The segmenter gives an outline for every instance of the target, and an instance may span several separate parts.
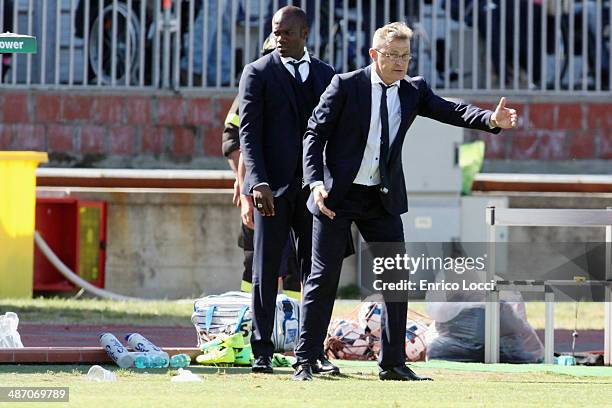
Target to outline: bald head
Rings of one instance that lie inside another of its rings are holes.
[[[301,8],[294,6],[285,6],[280,9],[274,14],[273,19],[273,23],[283,18],[290,19],[295,19],[297,24],[298,24],[300,29],[307,27],[307,17],[305,12]]]

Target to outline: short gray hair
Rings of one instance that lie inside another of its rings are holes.
[[[408,42],[411,40],[413,33],[411,29],[403,22],[393,22],[386,25],[377,29],[374,34],[372,43],[374,48],[384,45],[386,45],[395,40],[407,40]]]

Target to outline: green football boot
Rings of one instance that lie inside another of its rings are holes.
[[[249,344],[240,349],[235,350],[235,359],[234,363],[237,365],[241,365],[250,366],[254,358],[253,358],[251,345]]]
[[[196,361],[200,364],[205,365],[210,365],[233,364],[235,360],[235,353],[233,348],[229,348],[221,347],[222,348],[213,349],[200,355],[196,357]]]

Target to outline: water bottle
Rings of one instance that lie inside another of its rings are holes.
[[[111,358],[119,367],[124,368],[132,367],[134,360],[136,353],[132,353],[127,350],[123,345],[113,334],[109,333],[102,333],[100,336],[100,343],[107,353]]]
[[[169,363],[169,357],[167,353],[163,351],[157,346],[143,336],[138,333],[133,333],[131,334],[127,334],[125,338],[130,346],[135,350],[144,353],[155,354],[161,357],[163,361],[156,359],[155,365],[162,365],[158,368],[168,367]]]
[[[139,369],[152,368],[164,368],[168,366],[168,361],[163,355],[156,353],[138,353],[134,360],[134,366]]]
[[[185,354],[178,354],[173,356],[172,356],[170,360],[170,366],[174,368],[183,368],[189,366],[191,362],[191,359],[189,355]]]
[[[117,379],[115,373],[105,369],[98,365],[93,365],[89,370],[87,374],[87,379],[91,381],[101,382],[106,381],[116,381]]]

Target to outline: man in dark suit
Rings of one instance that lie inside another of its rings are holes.
[[[422,77],[406,77],[410,54],[411,31],[404,23],[391,23],[377,30],[369,53],[373,61],[369,67],[334,77],[310,119],[304,141],[304,181],[312,188],[308,208],[314,213],[312,270],[304,287],[300,341],[296,349],[295,380],[311,380],[314,359],[328,327],[338,285],[346,232],[354,221],[367,242],[404,242],[401,214],[407,211],[407,199],[401,159],[401,150],[405,134],[416,116],[421,115],[453,125],[497,133],[503,128],[513,128],[516,123],[516,112],[505,107],[504,97],[494,112],[461,103],[448,102],[434,94]],[[385,307],[379,364],[379,377],[384,380],[423,380],[405,365],[405,343],[407,303],[387,301]]]
[[[305,206],[309,191],[302,186],[302,140],[309,118],[321,95],[329,83],[334,73],[332,67],[309,55],[304,48],[308,32],[306,14],[299,7],[287,6],[275,13],[272,24],[272,31],[277,41],[277,50],[246,66],[242,74],[239,87],[240,105],[240,145],[246,170],[243,193],[251,195],[256,211],[253,218],[255,223],[252,293],[253,330],[251,341],[255,361],[252,367],[253,372],[272,373],[271,359],[274,351],[271,336],[274,322],[277,288],[277,277],[283,249],[290,231],[295,239],[299,269],[303,282],[309,274],[311,267],[312,227],[312,216]],[[319,347],[317,368],[323,371],[338,370],[325,359],[321,359],[322,341]]]

